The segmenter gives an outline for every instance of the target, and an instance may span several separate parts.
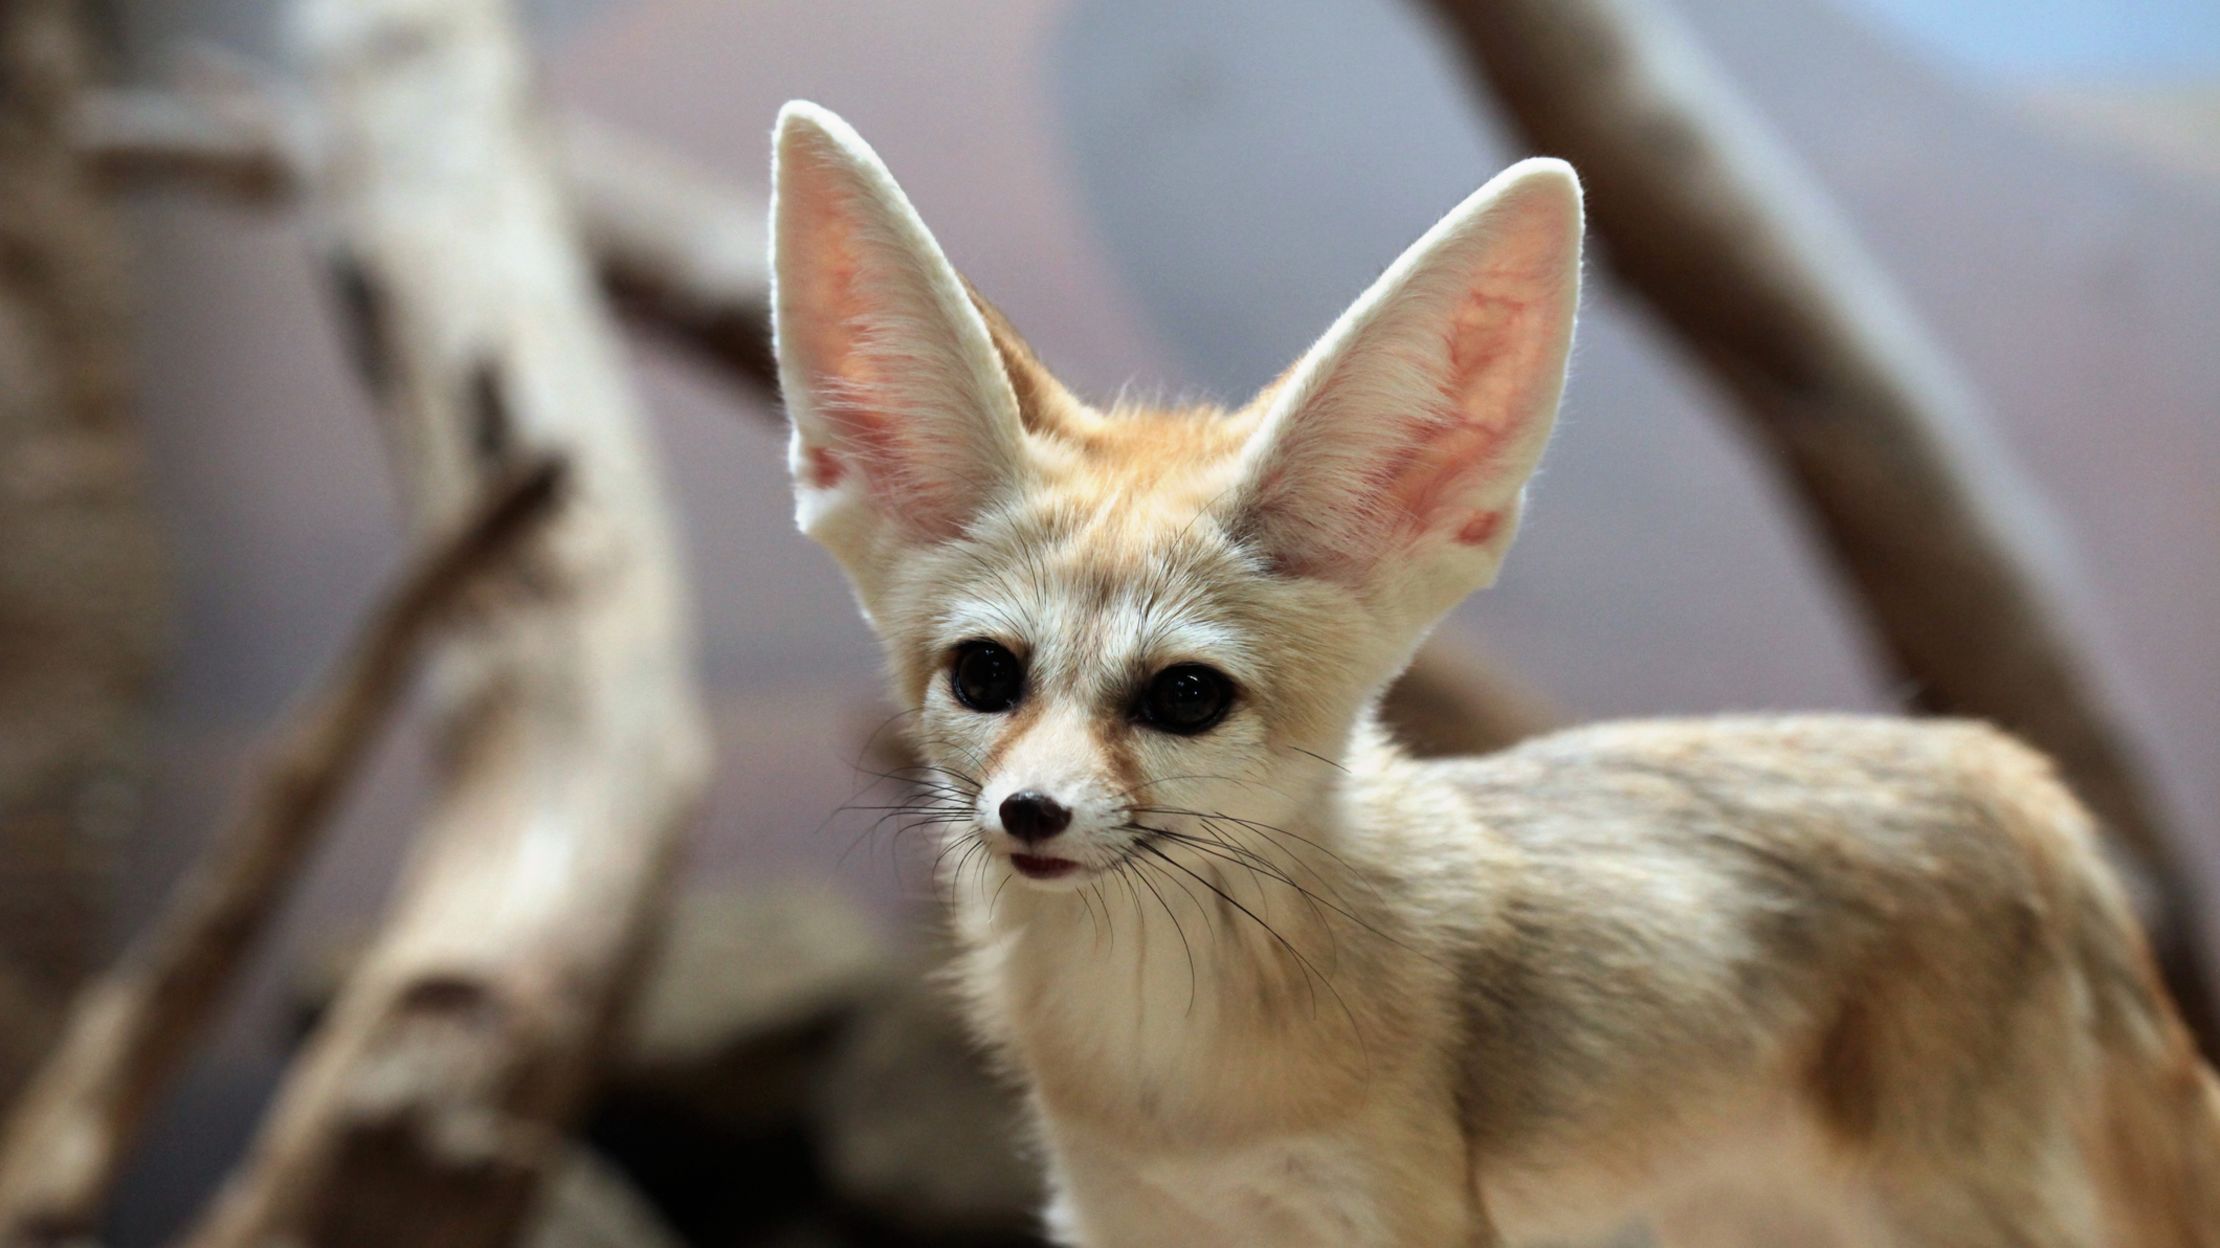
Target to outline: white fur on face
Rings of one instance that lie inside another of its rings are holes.
[[[1094,566],[1084,535],[1002,564],[1002,572],[948,588],[943,608],[917,643],[937,660],[925,685],[918,741],[937,764],[976,781],[976,829],[991,853],[1034,852],[1078,862],[1090,874],[1114,868],[1152,834],[1192,832],[1199,813],[1238,812],[1239,818],[1270,819],[1281,813],[1272,795],[1275,751],[1315,769],[1314,759],[1272,743],[1263,700],[1282,675],[1259,659],[1270,650],[1248,603],[1207,592],[1197,577],[1141,571],[1126,576]],[[1199,735],[1180,736],[1141,723],[1135,713],[1142,688],[1158,672],[1184,662],[1206,665],[1228,677],[1237,693],[1224,720]],[[1025,660],[1027,685],[1019,703],[1008,710],[986,714],[963,706],[950,689],[948,658],[971,640],[994,640]],[[1005,797],[1028,790],[1046,794],[1074,813],[1070,829],[1030,851],[1002,830],[998,810]],[[1053,889],[1082,886],[1089,874],[1028,883]]]

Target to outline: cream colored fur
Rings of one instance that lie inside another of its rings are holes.
[[[1569,167],[1529,160],[1488,183],[1402,257],[1288,374],[1241,409],[1091,409],[1059,386],[994,309],[968,291],[874,154],[830,113],[796,103],[779,122],[774,250],[777,330],[803,527],[839,557],[880,634],[929,779],[919,812],[946,830],[942,867],[964,946],[959,985],[975,1025],[1026,1082],[1052,1175],[1054,1234],[1086,1248],[1492,1245],[1586,1235],[1645,1218],[1669,1238],[1699,1225],[1710,1192],[1736,1183],[1794,1195],[1865,1242],[1940,1248],[2187,1248],[2220,1245],[2220,1112],[2080,809],[2040,757],[1979,725],[1819,717],[1612,725],[1559,735],[1487,759],[1417,763],[1377,730],[1373,704],[1442,611],[1496,574],[1557,406],[1577,298],[1581,201]],[[1136,719],[1136,691],[1171,664],[1222,671],[1237,692],[1222,723],[1185,737]],[[970,710],[950,691],[953,656],[978,640],[1004,645],[1025,663],[1024,696],[999,712]],[[1048,792],[1074,813],[1070,828],[1043,844],[1019,845],[997,813],[1018,789]],[[1055,880],[1015,871],[1019,850],[1079,864]]]

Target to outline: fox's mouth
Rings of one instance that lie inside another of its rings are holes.
[[[1030,879],[1049,880],[1065,877],[1081,869],[1081,864],[1073,860],[1049,856],[1014,853],[1010,855],[1010,863],[1019,873]]]

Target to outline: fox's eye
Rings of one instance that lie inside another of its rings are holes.
[[[951,672],[951,687],[958,701],[972,710],[990,713],[1006,710],[1018,700],[1023,690],[1024,669],[1021,660],[1008,649],[992,641],[976,640],[964,643],[958,648]]]
[[[1233,701],[1233,687],[1229,679],[1214,669],[1200,664],[1180,664],[1164,669],[1155,676],[1144,691],[1140,708],[1142,721],[1160,730],[1181,735],[1198,734],[1216,725],[1224,716]]]

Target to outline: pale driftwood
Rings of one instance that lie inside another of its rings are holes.
[[[585,117],[554,120],[555,168],[607,290],[634,322],[702,357],[721,374],[761,392],[776,393],[768,334],[767,216],[760,200],[630,135]],[[250,205],[291,204],[316,177],[320,146],[268,87],[237,78],[178,90],[112,90],[90,99],[78,116],[74,138],[90,169],[112,188],[186,184]]]
[[[221,89],[205,84],[189,92],[117,87],[87,94],[77,110],[69,132],[87,173],[111,190],[143,185],[192,184],[241,203],[269,206],[292,204],[307,181],[311,144],[266,95],[243,84]]]
[[[2046,750],[2165,892],[2171,920],[2159,934],[2171,984],[2209,1044],[2217,1037],[2207,965],[2190,922],[2197,899],[2123,713],[2090,661],[2037,549],[2051,525],[2011,462],[1985,436],[1981,411],[1950,365],[1789,156],[1670,14],[1643,0],[1427,0],[1534,148],[1569,158],[1581,169],[1606,262],[1734,396],[1750,433],[1784,476],[1868,617],[1877,649],[1907,681],[1920,708],[1993,720]]]
[[[126,959],[79,995],[60,1042],[31,1081],[0,1134],[0,1245],[23,1248],[70,1243],[95,1231],[112,1184],[148,1115],[215,1015],[235,975],[289,894],[318,837],[376,741],[441,625],[456,620],[462,595],[516,555],[520,543],[553,513],[561,479],[559,463],[543,459],[501,476],[463,524],[413,561],[369,616],[359,636],[272,737],[273,748],[237,812]]]
[[[70,124],[88,79],[78,5],[68,0],[9,0],[0,6],[0,1103],[7,1099],[49,1041],[77,982],[96,967],[114,859],[138,819],[153,677],[168,649],[168,580],[131,393],[124,241],[114,215],[82,172],[70,144]]]
[[[449,524],[491,467],[521,453],[558,452],[572,466],[571,500],[545,534],[497,625],[455,639],[436,685],[437,777],[425,828],[384,927],[291,1071],[257,1140],[210,1214],[185,1241],[196,1248],[491,1245],[511,1240],[581,1098],[645,951],[680,844],[699,802],[709,753],[673,536],[642,421],[537,121],[519,35],[500,0],[311,0],[300,15],[322,151],[311,196],[413,516],[421,528]]]
[[[727,375],[775,396],[777,383],[770,349],[766,206],[756,199],[627,134],[582,118],[570,118],[557,130],[560,169],[606,286],[631,318],[697,353]]]

